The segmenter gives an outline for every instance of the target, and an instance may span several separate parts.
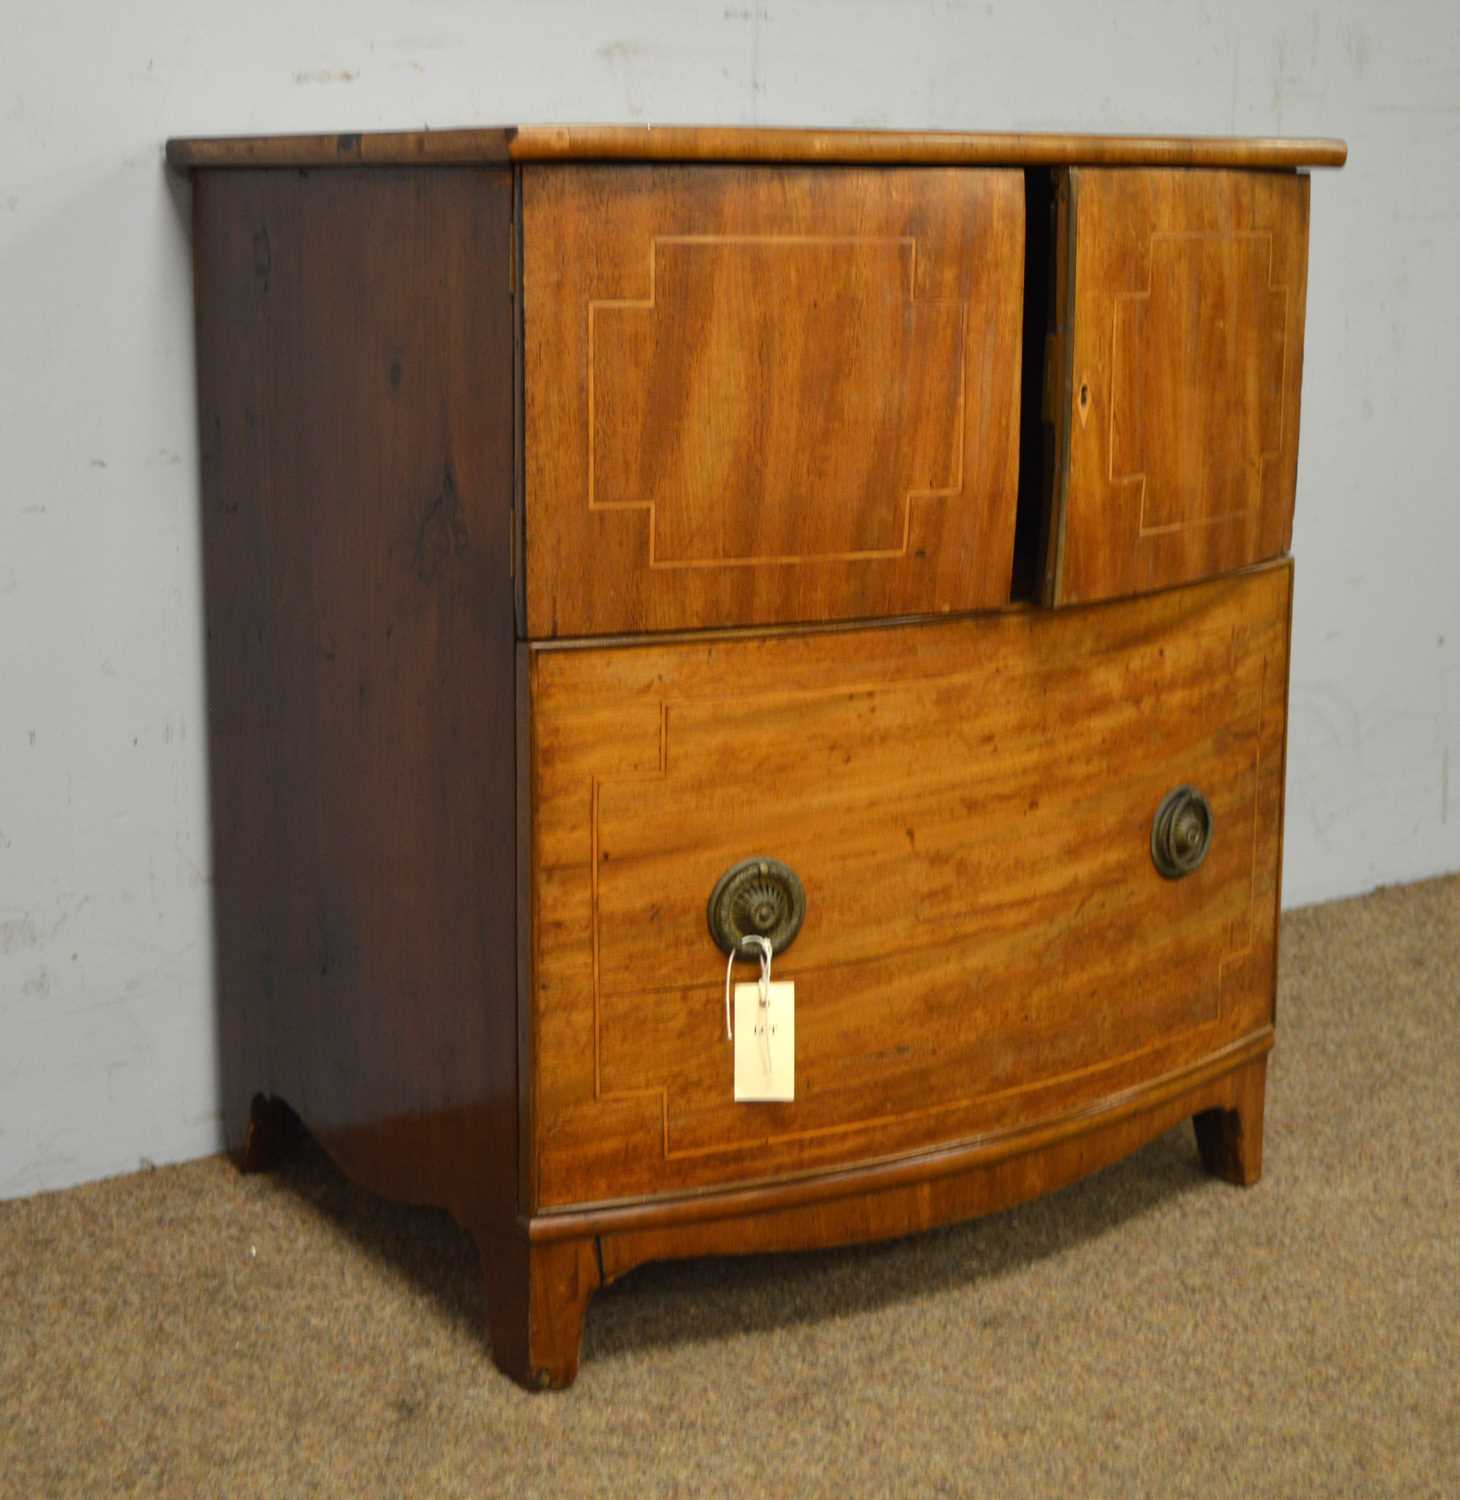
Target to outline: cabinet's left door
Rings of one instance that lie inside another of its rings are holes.
[[[985,170],[590,165],[526,167],[523,174],[523,245],[527,628],[534,637],[853,618],[994,607],[1008,600],[1017,478],[1024,214],[1022,173]]]

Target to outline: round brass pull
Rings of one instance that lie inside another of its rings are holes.
[[[1201,792],[1190,786],[1181,786],[1168,793],[1158,808],[1152,827],[1151,840],[1152,858],[1159,873],[1166,879],[1175,880],[1193,873],[1207,857],[1213,836],[1213,815],[1209,804]]]
[[[741,946],[742,937],[759,935],[769,941],[776,956],[788,948],[801,928],[805,913],[805,892],[800,880],[787,864],[759,855],[737,863],[721,876],[709,898],[707,914],[711,936],[724,953],[738,952],[748,959],[755,956],[754,951]]]

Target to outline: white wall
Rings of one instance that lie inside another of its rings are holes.
[[[1347,170],[1315,174],[1299,516],[1285,898],[1291,906],[1460,867],[1460,524],[1452,433],[1460,418],[1460,9],[1452,0],[1043,1],[812,4],[812,0],[536,0],[194,3],[9,0],[0,29],[0,994],[0,1198],[219,1149],[211,995],[196,479],[186,190],[164,177],[160,148],[166,135],[579,120],[1345,135],[1352,147]]]

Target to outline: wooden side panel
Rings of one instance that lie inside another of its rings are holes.
[[[756,1181],[854,1163],[1058,1119],[1185,1067],[1267,1027],[1271,1014],[1290,570],[1284,567],[1115,606],[1051,615],[1034,611],[887,629],[533,653],[536,1194],[537,1209]],[[734,1105],[723,1015],[724,959],[706,931],[705,902],[720,873],[751,853],[786,860],[806,886],[807,924],[773,972],[796,983],[796,1102]],[[1208,861],[1187,880],[1164,881],[1150,860],[1150,822],[1166,791],[1185,783],[1203,790],[1218,832]]]
[[[668,167],[527,167],[523,183],[528,634],[536,637],[858,617],[996,606],[1008,600],[1017,472],[1024,189],[1017,171]]]
[[[1065,277],[1064,335],[1074,342],[1062,351],[1055,542],[1045,597],[1062,604],[1119,596],[1199,579],[1282,554],[1290,542],[1296,476],[1308,237],[1308,178],[1290,174],[1229,171],[1117,171],[1080,169],[1070,172],[1066,199],[1071,279]]]
[[[384,1192],[448,1205],[464,1218],[512,1212],[515,1195],[514,628],[507,553],[512,464],[512,306],[509,273],[510,172],[364,169],[352,173],[200,172],[194,182],[210,744],[221,1076],[235,1126],[255,1090],[284,1097],[356,1177]]]

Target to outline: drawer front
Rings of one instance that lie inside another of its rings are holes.
[[[1056,335],[1051,385],[1056,425],[1055,512],[1045,598],[1063,604],[1120,596],[1206,577],[1283,554],[1290,542],[1296,474],[1308,239],[1308,178],[1293,174],[1235,171],[1074,169],[1062,178],[1057,219]]]
[[[1118,605],[877,628],[596,649],[531,649],[532,907],[527,1064],[532,1079],[528,1202],[540,1209],[785,1177],[1053,1123],[1190,1066],[1270,1024],[1285,716],[1289,567],[1278,566]],[[751,854],[784,860],[805,887],[805,925],[773,970],[796,985],[795,1102],[735,1104],[723,1012],[724,957],[708,934],[706,900],[723,871]],[[1215,828],[1207,860],[1183,879],[1162,878],[1152,860],[1152,822],[1167,792],[1187,784],[1205,793]]]
[[[579,166],[523,170],[524,455],[527,630],[533,638],[964,610],[1002,604],[1008,597],[1016,496],[1024,203],[1021,173],[997,170]]]

